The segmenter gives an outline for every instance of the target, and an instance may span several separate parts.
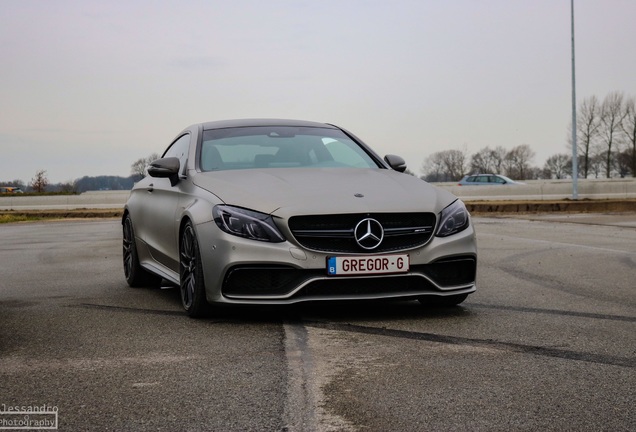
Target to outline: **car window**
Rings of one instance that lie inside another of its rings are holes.
[[[177,157],[180,161],[180,168],[181,174],[185,174],[187,160],[190,142],[190,135],[186,134],[177,139],[166,151],[162,157]]]
[[[204,131],[200,154],[199,168],[204,171],[263,168],[331,167],[378,168],[380,167],[364,149],[338,129],[305,127],[296,127],[265,126],[255,127],[219,129]]]
[[[491,181],[495,183],[504,184],[505,182],[505,180],[501,178],[496,176],[492,176]]]
[[[323,141],[325,146],[333,160],[341,164],[348,166],[354,167],[369,168],[368,157],[359,146],[350,140],[342,140],[324,139]]]

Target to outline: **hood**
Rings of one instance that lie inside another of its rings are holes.
[[[302,214],[357,213],[378,212],[419,212],[423,211],[437,213],[456,199],[452,194],[429,184],[413,176],[386,169],[325,168],[298,169],[294,168],[269,169],[234,170],[197,173],[193,180],[196,185],[214,194],[227,204],[246,208],[283,217]]]

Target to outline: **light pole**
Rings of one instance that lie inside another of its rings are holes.
[[[573,200],[578,200],[578,166],[577,143],[576,108],[575,61],[575,49],[574,26],[574,0],[571,0],[571,34],[572,68],[572,183],[573,189],[572,196]]]

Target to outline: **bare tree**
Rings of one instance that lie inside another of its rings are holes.
[[[631,155],[629,149],[625,150],[625,151],[617,153],[615,159],[615,166],[621,178],[625,177],[631,173]]]
[[[489,155],[492,150],[488,147],[486,147],[471,156],[470,167],[472,173],[489,173],[494,172]]]
[[[441,152],[442,160],[449,176],[453,181],[457,181],[461,179],[465,174],[467,170],[467,152],[460,150],[447,150]]]
[[[66,193],[77,193],[77,181],[75,180],[68,180],[68,181],[64,183],[60,183],[59,186],[60,191]]]
[[[507,152],[505,148],[501,146],[497,146],[491,151],[489,155],[491,162],[493,166],[494,173],[501,173],[504,165],[504,162],[506,158]]]
[[[598,138],[600,122],[600,105],[596,95],[583,99],[580,105],[577,114],[577,149],[578,155],[582,156],[582,177],[587,178],[590,166],[590,159],[593,155],[594,144]],[[572,144],[571,134],[568,138],[569,147],[571,150]]]
[[[49,183],[45,170],[38,170],[35,176],[32,180],[30,184],[33,190],[39,193],[44,192]]]
[[[551,178],[562,179],[567,175],[572,173],[572,161],[571,157],[566,154],[555,154],[547,159],[544,168],[544,172],[549,175],[545,177]]]
[[[590,158],[590,171],[593,175],[594,173],[595,178],[598,178],[602,172],[605,160],[605,158],[603,154],[596,154]]]
[[[425,179],[428,181],[456,181],[461,179],[464,175],[467,169],[467,150],[446,150],[437,152],[430,156],[423,165],[423,169],[425,173]]]
[[[501,173],[507,152],[503,147],[499,146],[493,149],[486,147],[482,149],[471,157],[470,168],[473,173]]]
[[[605,97],[601,105],[600,114],[600,140],[605,157],[605,162],[604,164],[606,177],[610,178],[613,165],[614,147],[620,139],[621,124],[626,115],[623,105],[624,95],[620,92],[612,92]]]
[[[630,97],[625,103],[625,116],[621,126],[621,128],[626,138],[626,141],[628,145],[627,155],[632,177],[636,177],[636,100],[634,97]]]
[[[157,153],[154,153],[145,158],[141,158],[134,162],[131,166],[131,174],[141,176],[139,177],[144,177],[146,168],[149,164],[160,157]]]
[[[425,160],[422,165],[423,179],[429,182],[436,182],[449,180],[445,176],[444,171],[444,167],[440,153],[434,153]]]
[[[515,147],[506,154],[506,158],[504,162],[504,167],[506,170],[506,174],[509,178],[522,180],[525,179],[529,173],[531,168],[530,163],[534,157],[535,153],[528,144],[523,144]]]
[[[543,175],[544,171],[540,168],[535,166],[530,166],[525,173],[525,179],[530,180],[535,180],[545,178]]]

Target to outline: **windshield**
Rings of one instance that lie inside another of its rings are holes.
[[[242,169],[269,168],[325,167],[334,168],[342,167],[351,168],[376,168],[380,167],[367,152],[340,130],[327,128],[305,127],[258,126],[254,127],[219,129],[204,131],[200,155],[200,170],[205,171]]]

